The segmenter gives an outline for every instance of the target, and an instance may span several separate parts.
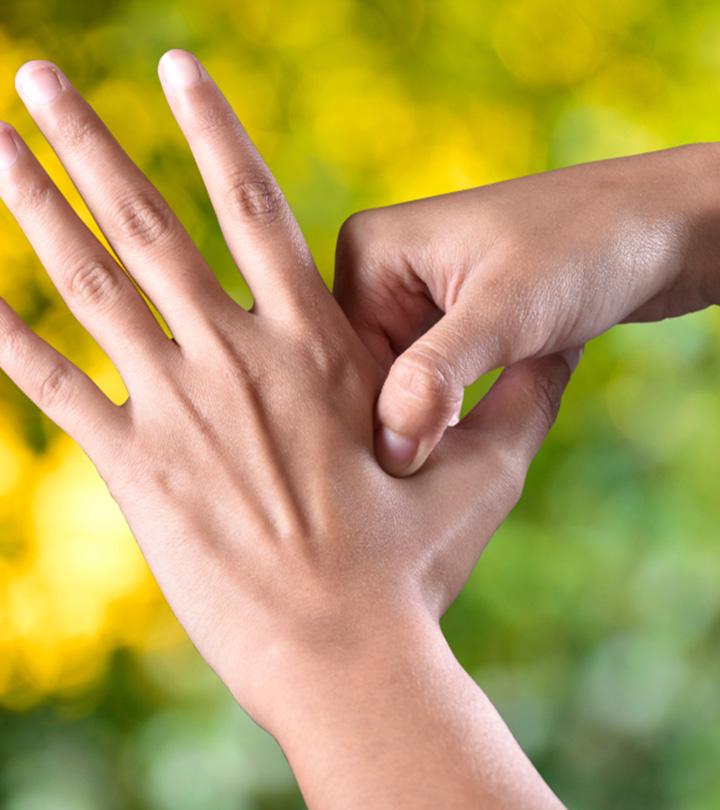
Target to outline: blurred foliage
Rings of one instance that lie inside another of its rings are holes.
[[[157,58],[171,46],[197,51],[234,104],[295,207],[324,275],[330,279],[335,234],[344,217],[359,208],[467,187],[580,161],[716,138],[720,91],[720,6],[712,0],[425,0],[177,1],[5,0],[0,6],[0,117],[15,123],[85,218],[88,214],[13,92],[13,73],[28,58],[51,58],[64,68],[176,209],[229,290],[242,301],[248,296],[227,255],[196,170],[165,104],[155,74]],[[720,324],[715,311],[664,324],[620,327],[589,346],[568,395],[558,424],[530,473],[524,499],[503,527],[444,624],[461,661],[491,696],[545,777],[571,807],[705,810],[720,807],[720,566],[718,548],[720,457]],[[83,454],[2,377],[0,389],[0,806],[12,810],[296,808],[303,806],[282,755],[234,704],[189,645],[164,604],[115,506]],[[102,352],[70,316],[6,210],[0,211],[0,291],[35,329],[121,399],[123,386]]]

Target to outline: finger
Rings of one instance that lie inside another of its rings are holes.
[[[257,312],[276,310],[286,305],[294,308],[317,297],[317,290],[324,287],[298,225],[279,187],[225,98],[209,75],[192,54],[181,50],[171,50],[163,56],[159,65],[159,75],[171,109],[189,144],[207,188],[229,250],[252,291]]]
[[[555,421],[560,408],[562,397],[582,354],[582,348],[574,348],[561,353],[521,361],[503,371],[487,394],[458,425],[447,430],[446,439],[452,451],[448,474],[459,486],[463,478],[475,484],[482,480],[496,482],[496,486],[486,484],[484,502],[495,500],[502,519],[520,496],[529,467]]]
[[[556,419],[564,392],[582,354],[582,349],[574,348],[561,353],[521,361],[503,371],[489,391],[458,425],[448,430],[442,443],[444,453],[443,464],[455,469],[447,471],[450,477],[465,477],[476,484],[480,481],[493,479],[510,486],[512,502],[519,497],[528,468]],[[499,508],[507,513],[508,509],[507,499],[500,498]]]
[[[378,460],[388,473],[398,476],[407,476],[419,469],[440,440],[447,426],[455,420],[461,408],[465,387],[503,363],[505,354],[500,337],[502,329],[492,321],[494,315],[477,313],[471,306],[459,303],[394,361],[377,402],[377,419],[379,426],[376,445]]]
[[[489,443],[504,449],[513,457],[517,457],[520,468],[526,471],[556,419],[564,392],[584,350],[577,347],[544,357],[523,360],[505,369],[485,396],[452,430],[467,438],[469,431],[484,444]]]
[[[132,276],[158,309],[179,343],[205,313],[204,308],[215,297],[224,296],[222,289],[189,236],[158,192],[121,148],[89,105],[75,90],[62,72],[50,62],[31,61],[19,69],[15,84],[30,113],[51,144],[110,244]]]
[[[8,125],[0,123],[0,195],[24,232],[60,293],[78,319],[95,338],[124,376],[131,376],[156,358],[160,351],[172,347],[149,309],[128,277],[83,223],[16,132]]]
[[[89,377],[28,328],[21,319],[4,300],[0,298],[0,367],[27,396],[53,421],[79,443],[96,463],[101,464],[103,458],[111,459],[122,444],[127,426],[123,410],[112,403]]]
[[[441,613],[461,588],[465,578],[494,532],[520,498],[529,466],[556,419],[563,394],[581,355],[581,349],[572,349],[562,353],[519,362],[504,371],[487,394],[457,426],[449,429],[433,456],[440,479],[431,473],[432,461],[416,478],[417,484],[436,494],[438,486],[448,486],[448,496],[471,506],[466,520],[452,525],[452,538],[448,543],[446,552],[452,562],[448,569],[459,572],[459,580],[448,583],[450,599],[446,593],[440,607]],[[448,533],[447,522],[442,515],[437,515],[437,525],[429,527],[439,536]],[[485,530],[478,533],[478,513]]]

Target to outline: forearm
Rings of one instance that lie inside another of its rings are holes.
[[[391,635],[380,637],[343,660],[297,672],[293,685],[288,688],[272,730],[290,762],[309,807],[315,810],[430,808],[558,808],[562,806],[537,773],[486,696],[458,664],[436,625],[396,628]]]
[[[687,307],[690,311],[707,306],[720,304],[720,195],[717,190],[720,177],[720,142],[696,144],[691,151],[694,164],[689,171],[693,171],[696,179],[696,192],[687,203],[690,209],[690,233],[687,265],[689,270],[683,280],[686,289],[680,291],[689,296],[695,295],[694,306]],[[682,293],[677,305],[669,310],[671,315],[684,314]]]

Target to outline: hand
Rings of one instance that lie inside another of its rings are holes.
[[[384,468],[396,475],[409,475],[421,467],[447,428],[458,416],[465,387],[490,370],[527,358],[578,347],[622,320],[656,320],[697,310],[720,301],[720,278],[717,267],[720,244],[716,182],[718,145],[698,144],[638,156],[591,163],[353,215],[342,228],[337,247],[335,295],[370,351],[389,373],[377,404],[377,455]]]
[[[437,620],[458,592],[486,542],[519,496],[527,466],[552,422],[570,371],[558,356],[520,364],[504,374],[481,406],[439,445],[436,464],[411,481],[390,478],[373,458],[373,408],[383,375],[322,282],[287,203],[223,96],[197,60],[178,50],[161,59],[160,73],[167,98],[197,160],[231,253],[254,292],[255,308],[249,314],[225,294],[179,221],[55,65],[31,62],[18,73],[18,89],[128,272],[115,262],[80,221],[15,131],[5,125],[0,133],[0,193],[30,240],[65,301],[117,365],[130,395],[117,407],[80,371],[31,332],[5,302],[0,303],[0,365],[36,404],[84,447],[120,506],[171,607],[201,653],[251,715],[281,741],[309,799],[316,806],[340,807],[338,796],[355,796],[375,807],[395,806],[389,795],[440,797],[493,795],[503,789],[503,801],[534,793],[544,807],[556,804],[489,705],[452,658],[441,637]],[[133,284],[130,275],[153,302],[173,332],[168,340]],[[437,756],[438,740],[458,765],[473,757],[461,780]],[[487,742],[498,737],[507,755],[500,764]],[[386,750],[377,745],[389,736],[398,742]],[[471,716],[478,722],[475,737],[467,728]]]

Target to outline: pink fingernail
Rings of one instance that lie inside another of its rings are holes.
[[[160,69],[162,78],[172,86],[181,89],[187,88],[200,81],[203,76],[198,62],[190,53],[180,50],[173,50],[164,54],[160,61]]]
[[[18,148],[12,133],[10,129],[4,126],[0,126],[0,169],[4,170],[10,168],[16,162],[18,155]]]
[[[42,104],[48,103],[58,96],[62,88],[58,75],[52,68],[45,66],[39,68],[21,69],[18,78],[18,88],[21,94],[31,103]]]
[[[408,468],[415,457],[418,449],[418,441],[399,434],[384,425],[378,434],[378,448],[383,457],[383,461],[391,468],[389,471],[397,474],[401,473]]]

